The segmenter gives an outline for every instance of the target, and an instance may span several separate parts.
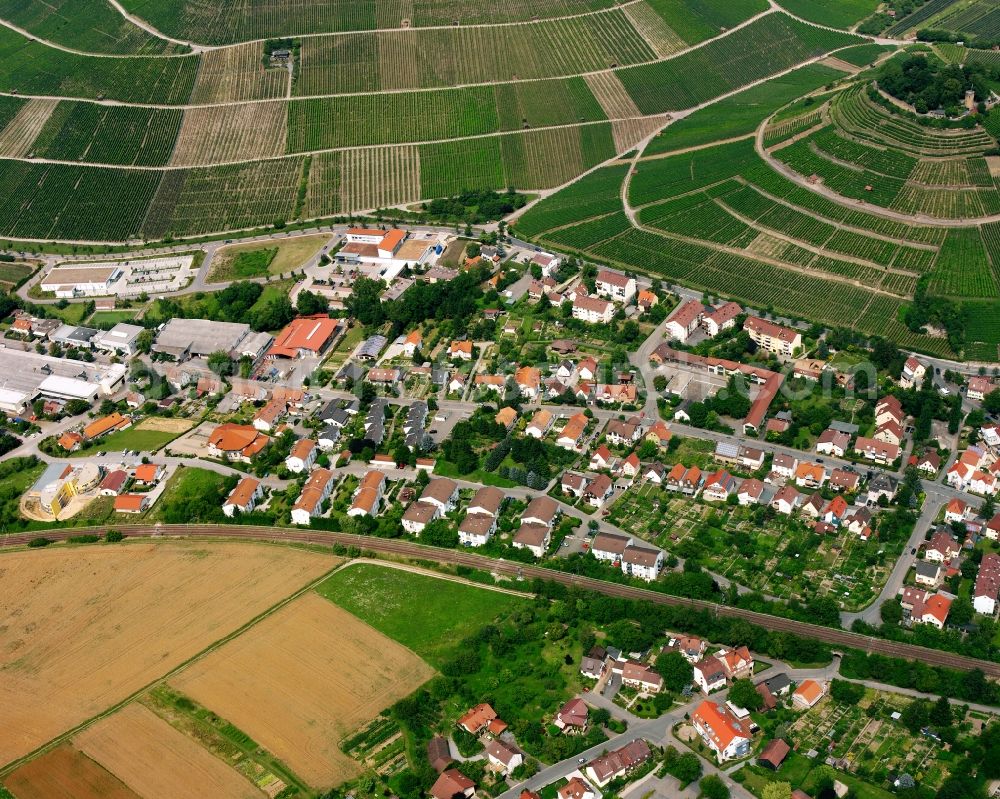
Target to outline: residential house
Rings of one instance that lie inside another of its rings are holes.
[[[496,530],[497,520],[493,516],[469,513],[464,518],[459,527],[459,543],[464,546],[477,547],[485,546]]]
[[[945,530],[938,530],[932,537],[925,551],[925,559],[931,562],[944,563],[950,563],[952,559],[958,556],[961,550],[959,542],[954,539],[950,533]]]
[[[673,640],[673,645],[680,654],[689,662],[693,664],[702,659],[707,648],[707,642],[697,637],[691,636],[679,636]]]
[[[668,490],[675,491],[692,496],[696,494],[701,487],[704,479],[700,468],[696,466],[686,467],[682,464],[676,464],[666,476],[665,486]]]
[[[261,432],[269,433],[276,427],[278,420],[282,418],[285,414],[287,409],[284,403],[273,400],[271,400],[256,412],[253,418],[252,423],[254,428]]]
[[[612,533],[600,532],[594,538],[590,547],[591,554],[598,560],[614,563],[620,563],[624,551],[632,542],[633,538]]]
[[[499,771],[508,775],[524,762],[523,754],[517,749],[503,740],[494,738],[486,742],[485,751],[487,762]]]
[[[889,395],[878,400],[875,409],[875,421],[876,427],[880,427],[890,421],[894,422],[901,427],[905,420],[905,415],[900,402],[896,397]]]
[[[714,656],[708,656],[693,665],[693,679],[696,685],[707,695],[726,686],[727,682],[726,670],[720,660]]]
[[[430,796],[434,799],[457,799],[462,796],[466,799],[471,799],[476,795],[475,784],[456,769],[450,768],[441,773],[430,789]]]
[[[308,525],[313,517],[319,516],[322,511],[322,504],[329,496],[336,481],[335,475],[329,469],[319,468],[312,472],[297,500],[292,507],[291,516],[292,523],[302,525]]]
[[[617,459],[610,451],[607,446],[602,444],[593,452],[589,464],[590,470],[599,470],[604,469],[611,470],[617,463]]]
[[[895,497],[898,490],[898,481],[886,474],[882,473],[878,473],[868,484],[867,497],[868,504],[877,504],[882,497],[891,502]]]
[[[649,290],[645,289],[639,291],[635,302],[642,312],[647,312],[652,308],[658,305],[659,299],[656,294]]]
[[[756,448],[740,445],[737,461],[737,465],[744,469],[752,472],[762,468],[765,458],[765,454],[763,450]]]
[[[668,319],[664,331],[671,337],[685,344],[698,327],[702,320],[706,310],[703,304],[695,300],[690,300],[681,304]]]
[[[614,486],[611,478],[604,474],[598,474],[594,479],[589,482],[584,492],[584,498],[589,505],[597,508],[601,508],[614,491]]]
[[[165,474],[166,470],[164,464],[149,463],[145,463],[136,467],[134,471],[134,478],[137,483],[147,486],[152,486],[159,482]]]
[[[908,389],[921,386],[926,372],[926,367],[916,358],[911,356],[905,360],[901,375],[900,384],[903,388]]]
[[[904,619],[908,619],[912,623],[924,623],[929,624],[939,629],[943,629],[950,609],[951,600],[941,594],[933,594],[918,588],[904,587],[900,600],[904,613]]]
[[[596,799],[596,794],[592,787],[584,780],[577,776],[573,776],[562,786],[556,791],[557,799]],[[532,792],[527,791],[523,791],[521,795],[520,799],[541,799],[540,795],[536,797],[531,795],[527,797],[523,794]]]
[[[916,562],[914,579],[917,584],[935,590],[942,584],[944,570],[940,563],[923,560]]]
[[[586,381],[592,381],[596,379],[598,375],[599,365],[598,361],[592,356],[587,356],[578,363],[577,370],[577,374],[580,379]]]
[[[966,394],[969,399],[979,401],[983,400],[985,396],[993,391],[994,387],[991,379],[983,376],[972,376],[968,381]]]
[[[647,465],[641,470],[642,474],[642,479],[660,486],[666,478],[667,472],[663,464],[656,462]]]
[[[139,514],[146,511],[149,507],[151,503],[151,498],[149,494],[120,494],[114,498],[113,509],[117,513]]]
[[[748,723],[738,718],[726,707],[705,699],[691,715],[692,724],[706,745],[714,752],[719,763],[721,763],[750,754],[751,735]]]
[[[506,379],[503,375],[477,374],[474,379],[474,385],[484,392],[490,391],[502,397],[506,388]]]
[[[584,497],[584,492],[588,484],[588,480],[584,475],[574,472],[567,471],[563,473],[561,480],[561,489],[563,494],[580,498]]]
[[[803,461],[799,463],[795,471],[795,483],[800,487],[817,489],[822,487],[827,478],[826,470],[821,464],[808,462]]]
[[[632,451],[620,464],[619,471],[620,475],[627,478],[635,478],[639,473],[641,469],[641,463],[636,452]]]
[[[222,507],[223,513],[228,517],[233,517],[236,512],[243,514],[252,512],[263,495],[263,489],[259,480],[249,477],[243,477],[229,494]]]
[[[448,351],[448,359],[455,360],[471,361],[473,353],[473,346],[471,341],[467,340],[455,340],[450,343]]]
[[[522,396],[530,400],[537,398],[541,382],[541,374],[538,368],[527,366],[523,366],[516,370],[514,377],[515,382]]]
[[[651,668],[647,664],[629,660],[624,663],[622,669],[622,684],[636,689],[643,693],[650,694],[659,693],[663,686],[663,678]]]
[[[510,430],[516,422],[518,418],[518,414],[516,410],[508,405],[499,410],[495,416],[496,423],[502,425],[505,429]]]
[[[497,515],[505,499],[505,495],[500,489],[490,486],[486,486],[479,489],[470,502],[467,511],[469,514],[478,515],[493,516]]]
[[[513,538],[512,543],[515,548],[529,550],[537,558],[543,557],[551,542],[551,528],[543,524],[522,521],[521,525]]]
[[[608,441],[613,444],[619,446],[636,443],[639,439],[641,434],[641,428],[638,420],[631,419],[627,421],[615,420],[609,421],[605,430],[605,434]]]
[[[459,489],[456,482],[448,478],[434,478],[426,485],[417,501],[436,505],[443,514],[452,510],[458,498]]]
[[[525,429],[525,434],[534,438],[539,439],[543,439],[553,425],[554,417],[552,413],[543,409],[539,409],[533,416],[531,420]]]
[[[644,436],[644,440],[653,442],[660,447],[666,447],[672,437],[672,432],[663,421],[657,420],[646,432]]]
[[[794,477],[798,464],[798,460],[793,456],[782,453],[777,453],[773,456],[772,465],[772,473],[780,477],[790,479]]]
[[[995,553],[986,553],[980,563],[973,591],[973,605],[975,612],[992,617],[996,611],[997,600],[1000,589],[1000,557]]]
[[[413,358],[422,345],[423,341],[420,329],[415,329],[406,336],[403,343],[403,353],[406,357]]]
[[[702,492],[702,498],[706,501],[716,501],[723,502],[727,501],[731,493],[735,491],[737,487],[737,482],[735,478],[724,469],[720,469],[707,477]]]
[[[822,495],[817,491],[808,497],[802,504],[801,509],[803,514],[811,518],[816,519],[820,517],[824,503]]]
[[[754,659],[745,645],[734,649],[723,649],[716,656],[722,664],[728,679],[733,680],[751,677],[754,669]]]
[[[433,768],[440,774],[454,761],[450,753],[450,748],[448,740],[441,736],[435,736],[427,743],[427,751],[428,761]]]
[[[606,667],[604,660],[587,656],[582,656],[580,663],[580,674],[591,679],[599,680],[604,674]]]
[[[624,574],[649,582],[656,579],[663,567],[664,553],[660,550],[632,544],[626,547],[622,555],[621,566]]]
[[[815,449],[819,453],[841,458],[843,457],[850,443],[851,435],[828,427],[820,436],[817,441]]]
[[[899,447],[902,445],[905,433],[902,425],[893,420],[888,420],[877,428],[873,438],[877,441]]]
[[[99,493],[103,496],[117,496],[121,493],[124,486],[128,479],[128,473],[123,469],[109,471],[102,480],[99,486]]]
[[[598,298],[585,295],[578,293],[573,301],[572,310],[572,318],[592,324],[610,324],[614,313],[614,306],[611,302]]]
[[[944,518],[945,523],[963,523],[970,515],[969,506],[962,500],[955,498],[950,501],[946,507]]]
[[[299,474],[310,469],[316,460],[317,454],[317,449],[316,442],[309,439],[300,439],[293,446],[288,456],[285,461],[286,468],[293,473]]]
[[[822,511],[821,518],[829,524],[839,526],[846,516],[848,511],[848,505],[843,496],[838,495],[828,503]],[[867,509],[861,509],[868,518],[859,517],[859,523],[862,528],[870,521],[871,515]],[[860,533],[862,529],[852,530],[852,532]]]
[[[373,517],[378,514],[381,501],[388,481],[384,473],[372,470],[366,473],[355,491],[351,505],[346,514],[351,517],[362,516]]]
[[[637,291],[637,287],[635,279],[626,275],[606,269],[602,269],[598,273],[595,283],[595,288],[598,295],[626,305],[630,303]]]
[[[771,507],[778,512],[787,515],[791,515],[802,502],[802,495],[791,485],[785,485],[774,497],[771,503]]]
[[[811,708],[821,700],[826,692],[825,686],[818,682],[810,679],[806,679],[796,688],[792,695],[792,701],[794,706],[799,709],[805,710]]]
[[[734,327],[737,318],[743,311],[742,307],[734,302],[727,302],[703,315],[702,324],[708,335],[713,338],[723,331]]]
[[[748,316],[744,324],[744,328],[758,347],[780,356],[793,356],[802,346],[801,334],[797,331],[754,316]]]
[[[229,423],[219,424],[208,436],[208,456],[212,458],[239,461],[249,464],[255,456],[265,448],[270,441],[269,437],[260,432],[252,426]]]
[[[557,445],[564,449],[571,451],[578,451],[580,447],[588,422],[587,417],[582,413],[578,413],[571,417],[568,421],[559,434],[556,441]]]
[[[556,727],[565,732],[571,733],[587,731],[589,708],[581,698],[573,698],[566,702],[557,713],[553,722]]]
[[[645,740],[637,739],[622,747],[593,760],[586,767],[586,776],[599,787],[603,787],[613,780],[623,776],[652,757],[652,752]]]
[[[754,479],[746,479],[740,485],[737,494],[738,502],[741,506],[746,506],[760,503],[763,496],[765,486],[760,480]]]

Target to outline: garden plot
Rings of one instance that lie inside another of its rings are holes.
[[[235,102],[283,97],[287,95],[290,79],[288,71],[284,69],[265,68],[262,62],[263,48],[261,42],[250,42],[236,46],[203,52],[197,77],[190,100],[191,104]]]
[[[851,607],[862,607],[872,601],[887,578],[893,561],[879,549],[892,549],[874,542],[865,543],[847,531],[834,535],[817,536],[802,522],[777,515],[764,507],[738,508],[692,500],[649,484],[644,484],[623,494],[614,505],[618,525],[637,536],[650,538],[650,531],[662,531],[651,540],[678,557],[696,559],[708,569],[754,590],[778,597],[806,599],[829,594]],[[698,459],[674,455],[688,466]]]
[[[844,705],[826,699],[797,719],[790,727],[789,734],[797,742],[800,753],[815,749],[822,758],[829,757],[839,761],[838,766],[875,784],[884,783],[891,774],[909,773],[922,784],[937,788],[948,775],[953,760],[951,755],[942,744],[927,736],[911,734],[902,723],[891,718],[892,713],[901,711],[913,700],[900,695],[869,690],[857,705]]]
[[[171,166],[199,166],[280,156],[285,152],[287,129],[287,114],[284,104],[279,102],[262,102],[225,106],[186,108],[176,144],[170,162]]]

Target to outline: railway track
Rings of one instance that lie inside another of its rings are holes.
[[[889,641],[842,630],[705,601],[672,596],[659,592],[562,572],[534,565],[498,559],[460,550],[443,549],[408,541],[370,537],[346,533],[260,526],[226,525],[116,525],[115,529],[132,538],[172,538],[259,541],[353,547],[379,553],[421,559],[449,565],[466,566],[517,579],[541,579],[597,592],[613,597],[688,608],[731,618],[740,618],[770,631],[785,632],[822,641],[833,646],[857,649],[867,652],[919,661],[930,665],[965,670],[980,669],[990,677],[1000,678],[1000,664],[905,643]],[[33,538],[44,537],[55,542],[78,536],[106,533],[107,527],[62,529],[0,536],[0,548],[26,546]]]

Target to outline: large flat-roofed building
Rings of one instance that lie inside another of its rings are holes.
[[[94,337],[92,341],[94,348],[127,357],[134,355],[137,351],[137,341],[144,328],[124,323],[118,323],[108,331],[103,332]]]
[[[112,394],[122,387],[127,370],[123,364],[105,365],[42,355],[32,351],[26,352],[0,347],[0,409],[8,413],[22,413],[35,398],[42,396],[59,399],[81,399],[92,402],[98,397]]]
[[[253,333],[248,324],[215,321],[200,319],[185,319],[175,318],[164,324],[158,333],[152,348],[156,352],[171,356],[180,361],[198,357],[204,357],[219,351],[225,352],[237,359],[245,355],[256,361],[274,341],[267,333]]]
[[[57,298],[68,298],[94,296],[105,296],[113,293],[113,284],[119,280],[123,273],[119,267],[106,265],[100,266],[67,266],[55,267],[43,278],[40,284],[41,291],[54,293]]]

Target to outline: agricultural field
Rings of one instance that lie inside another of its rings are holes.
[[[201,62],[190,99],[192,104],[235,102],[280,98],[288,96],[291,77],[287,70],[280,68],[266,68],[262,63],[262,49],[259,42],[251,42],[244,45],[207,51],[201,57]]]
[[[0,262],[0,287],[10,288],[31,275],[37,267],[37,264],[32,262],[26,263],[19,262],[15,263]]]
[[[139,543],[88,548],[32,550],[4,554],[0,559],[5,585],[0,642],[0,668],[5,676],[0,686],[0,696],[8,723],[0,727],[0,762],[6,763],[23,756],[68,729],[101,712],[177,666],[336,565],[334,557],[282,548],[238,544],[219,546]]]
[[[948,231],[948,235],[943,245],[934,270],[931,274],[930,290],[935,293],[955,297],[998,297],[997,279],[986,253],[980,231],[975,228],[953,228]]]
[[[286,145],[287,116],[284,104],[276,102],[260,102],[235,105],[208,106],[185,109],[176,140],[176,146],[171,148],[170,165],[179,167],[202,166],[277,157],[284,154]]]
[[[995,41],[1000,35],[1000,11],[995,4],[989,0],[974,0],[970,3],[964,4],[936,18],[931,23],[934,28],[966,34],[974,41],[978,38],[988,41]]]
[[[0,17],[28,31],[38,38],[75,49],[94,53],[155,55],[182,52],[178,46],[151,34],[129,21],[103,0],[57,0],[43,4],[23,3],[16,0],[3,0],[0,4]]]
[[[83,797],[114,799],[140,799],[138,795],[106,769],[70,745],[62,744],[49,752],[19,767],[4,779],[3,784],[18,799],[79,799]]]
[[[521,598],[485,588],[480,588],[434,576],[409,572],[379,564],[359,563],[337,571],[317,587],[317,592],[381,632],[415,652],[432,665],[438,666],[451,655],[456,644],[468,635],[523,603]],[[455,607],[462,607],[463,613],[454,613]]]
[[[68,454],[69,457],[81,457],[93,455],[97,451],[135,450],[139,452],[154,453],[193,426],[193,421],[185,419],[160,419],[156,417],[145,419],[132,427],[111,433],[87,446]]]
[[[873,13],[879,6],[878,0],[838,0],[832,3],[825,0],[781,0],[781,6],[795,15],[812,22],[827,26],[848,29]]]
[[[133,703],[91,726],[73,738],[74,747],[114,775],[139,796],[169,796],[181,799],[196,799],[207,796],[230,797],[237,799],[262,799],[262,793],[236,771],[193,740],[167,723],[141,704]]]
[[[317,594],[309,592],[169,680],[172,687],[231,722],[279,758],[308,783],[318,787],[338,784],[358,774],[361,768],[337,748],[338,740],[377,717],[382,710],[411,692],[432,676],[433,670],[415,654]]]

